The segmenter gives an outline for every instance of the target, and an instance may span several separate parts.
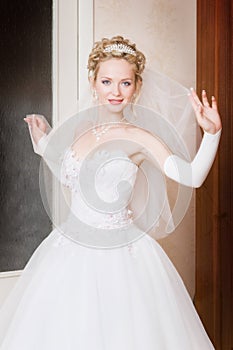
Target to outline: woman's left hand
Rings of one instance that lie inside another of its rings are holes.
[[[201,128],[205,131],[209,133],[214,134],[219,131],[222,127],[221,120],[220,116],[218,112],[217,104],[216,100],[214,96],[212,96],[211,101],[211,106],[208,100],[207,95],[205,90],[202,90],[202,103],[200,100],[195,90],[191,88],[190,91],[189,98],[196,115],[197,121]]]

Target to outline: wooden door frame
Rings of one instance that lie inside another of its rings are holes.
[[[233,115],[232,90],[233,81],[232,72],[233,53],[232,46],[232,38],[233,32],[232,28],[233,6],[231,0],[197,0],[197,89],[200,94],[202,88],[206,89],[210,96],[215,95],[218,101],[223,124],[223,131],[219,151],[212,170],[204,184],[197,192],[196,201],[196,287],[195,304],[210,337],[218,350],[231,350],[233,346],[233,337],[232,333],[233,323],[233,297],[232,284],[233,268],[232,259],[233,235],[232,212],[233,182],[233,173],[232,169],[233,159],[233,125],[232,121]]]

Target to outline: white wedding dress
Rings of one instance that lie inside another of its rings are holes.
[[[69,218],[62,226],[63,232],[58,228],[54,229],[35,251],[25,268],[15,287],[0,311],[0,350],[147,350],[201,350],[214,349],[205,331],[182,280],[171,262],[161,247],[152,237],[138,229],[132,222],[131,213],[126,206],[117,213],[112,215],[94,210],[85,203],[80,192],[79,174],[82,160],[75,160],[72,150],[68,148],[64,161],[62,183],[71,190],[72,195],[71,212],[77,214],[83,225],[84,233],[78,227],[77,232],[69,233]],[[137,166],[119,150],[118,156],[111,163],[107,163],[97,175],[95,179],[98,193],[105,202],[110,202],[117,198],[117,184],[123,179],[133,185],[137,174]],[[109,249],[82,244],[84,240],[93,242],[95,229],[90,229],[93,235],[88,236],[87,224],[94,228],[98,227],[103,229],[111,243],[118,241],[117,231],[132,238],[127,244],[112,245]],[[109,153],[100,151],[98,157]],[[113,231],[116,237],[110,236]],[[128,190],[125,195],[129,196]],[[89,164],[94,161],[90,159]]]

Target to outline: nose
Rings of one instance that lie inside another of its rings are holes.
[[[120,95],[120,91],[119,86],[118,84],[113,84],[112,89],[112,94],[115,96],[119,96]]]

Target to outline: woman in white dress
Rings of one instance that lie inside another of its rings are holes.
[[[95,102],[94,111],[83,114],[91,120],[97,114],[98,124],[87,123],[82,132],[71,124],[68,128],[61,126],[66,136],[75,132],[75,138],[66,140],[60,148],[56,132],[50,131],[45,119],[38,116],[24,118],[29,126],[35,151],[40,154],[61,185],[62,191],[67,187],[71,194],[70,213],[67,220],[56,227],[40,245],[31,257],[14,289],[1,309],[0,318],[0,350],[7,350],[64,350],[106,350],[192,350],[215,349],[207,335],[179,274],[161,247],[147,232],[136,225],[136,210],[142,212],[142,206],[134,205],[132,189],[139,188],[139,195],[135,194],[135,202],[140,203],[143,179],[137,180],[142,164],[147,161],[164,175],[187,188],[198,187],[203,183],[213,162],[217,149],[221,132],[221,122],[215,98],[209,104],[205,90],[200,100],[193,89],[189,94],[189,99],[195,112],[197,122],[205,132],[198,153],[189,163],[173,153],[164,140],[127,119],[125,111],[129,108],[136,115],[132,107],[144,89],[142,76],[146,57],[128,40],[118,36],[111,39],[104,39],[94,45],[88,64],[90,84]],[[165,196],[166,212],[171,214],[169,202]],[[176,226],[176,214],[172,211],[174,227]],[[155,190],[160,197],[159,181]],[[160,211],[165,221],[169,221],[164,212]],[[154,226],[159,227],[159,221]]]

